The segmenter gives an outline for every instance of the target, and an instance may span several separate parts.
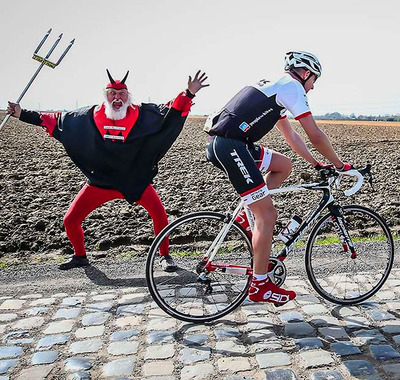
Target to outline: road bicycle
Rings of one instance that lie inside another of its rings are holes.
[[[306,244],[301,248],[304,252],[306,272],[311,284],[318,294],[328,301],[342,305],[350,305],[362,302],[375,294],[383,285],[390,273],[394,257],[394,243],[389,227],[376,212],[360,205],[340,205],[335,197],[342,187],[351,187],[343,192],[348,197],[359,191],[367,176],[372,187],[371,165],[367,165],[364,169],[339,172],[332,168],[320,170],[320,183],[302,184],[270,190],[271,195],[301,191],[321,191],[322,195],[317,205],[304,219],[297,230],[283,242],[275,246],[276,256],[270,258],[269,276],[278,286],[282,286],[286,278],[286,269],[284,261],[294,248],[301,244],[300,239],[311,229]],[[213,321],[233,311],[246,299],[252,275],[252,248],[250,235],[235,219],[245,205],[240,201],[236,208],[225,213],[206,211],[194,212],[180,217],[164,228],[155,239],[149,251],[146,266],[146,277],[149,290],[154,300],[163,311],[180,320],[197,323]],[[159,248],[165,239],[169,239],[170,253],[178,267],[175,272],[167,273],[162,270],[160,263]],[[253,217],[249,209],[244,207],[251,226]],[[347,182],[349,178],[357,179],[355,184]]]

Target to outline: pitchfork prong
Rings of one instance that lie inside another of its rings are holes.
[[[51,54],[54,50],[60,41],[63,35],[62,33],[61,33],[48,52],[45,58],[43,59],[47,60],[50,56]]]
[[[34,52],[35,55],[40,49],[48,37],[52,30],[52,28],[50,28],[47,32],[43,38]]]
[[[55,67],[59,65],[62,60],[68,52],[74,43],[75,39],[71,40],[69,44],[56,63],[54,63],[48,60],[48,59],[56,47],[63,36],[63,33],[61,33],[58,38],[50,49],[47,54],[44,58],[36,54],[37,50],[36,51],[33,56],[33,59],[37,60],[45,65],[50,67],[54,69]]]
[[[75,39],[71,40],[69,44],[58,60],[55,64],[55,66],[58,66],[59,64],[68,52],[74,43],[75,41]]]

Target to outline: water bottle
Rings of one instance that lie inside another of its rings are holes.
[[[300,226],[302,222],[302,220],[299,216],[295,215],[294,215],[292,219],[289,222],[282,230],[279,235],[279,239],[285,243],[290,240],[293,234],[297,231]]]

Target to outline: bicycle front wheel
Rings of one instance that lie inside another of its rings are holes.
[[[150,249],[146,265],[146,276],[149,290],[154,300],[163,311],[180,320],[191,322],[208,322],[219,318],[231,312],[243,302],[246,297],[251,277],[252,257],[251,243],[244,229],[237,223],[232,224],[225,237],[219,246],[209,272],[204,267],[207,262],[204,258],[217,236],[226,224],[226,216],[222,214],[213,212],[197,212],[180,217],[162,230],[153,243]],[[177,265],[177,271],[169,273],[161,270],[159,248],[167,238],[169,242],[169,253]]]
[[[394,247],[392,235],[385,221],[376,212],[361,206],[354,205],[342,207],[344,219],[344,223],[355,249],[354,254],[339,236],[334,224],[335,218],[329,213],[320,219],[310,234],[307,244],[305,260],[308,278],[316,291],[323,297],[331,302],[344,305],[355,304],[363,301],[374,295],[382,286],[388,277],[393,264],[394,254]]]

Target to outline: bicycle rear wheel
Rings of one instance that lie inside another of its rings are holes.
[[[355,248],[355,253],[352,258],[350,250],[341,240],[333,223],[334,217],[329,213],[320,219],[310,234],[307,244],[305,259],[308,278],[316,291],[324,298],[334,303],[341,304],[355,304],[363,301],[374,295],[383,285],[390,273],[394,257],[394,247],[392,235],[385,221],[376,212],[361,206],[354,205],[342,207],[345,225]]]
[[[213,261],[215,270],[204,271],[204,265],[208,262],[203,260],[209,248],[226,223],[226,216],[215,212],[197,212],[180,217],[162,230],[153,243],[150,249],[146,265],[146,276],[149,290],[154,300],[163,311],[180,320],[191,322],[208,322],[219,318],[231,312],[243,302],[246,297],[251,277],[252,257],[251,243],[244,229],[235,222],[230,228],[225,238],[222,242]],[[165,239],[169,239],[169,253],[179,268],[174,272],[163,272],[160,263],[159,247]]]

